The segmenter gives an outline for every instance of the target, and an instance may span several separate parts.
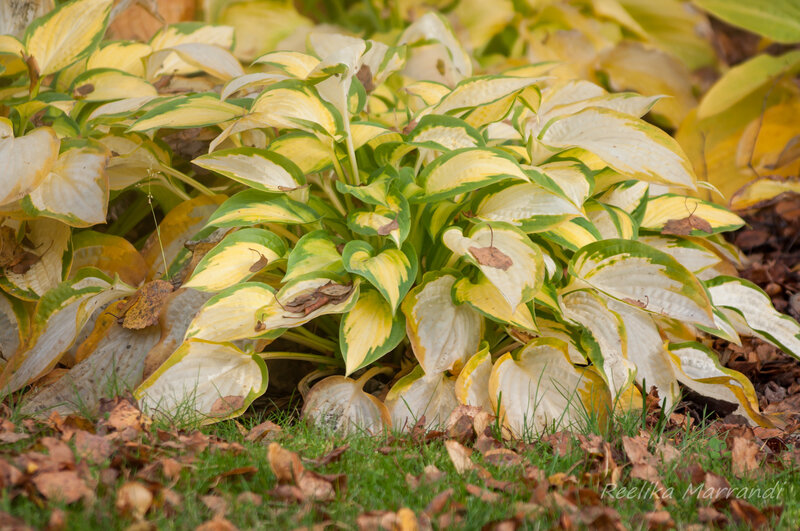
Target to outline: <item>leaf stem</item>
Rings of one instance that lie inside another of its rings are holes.
[[[394,370],[390,367],[372,367],[365,372],[356,380],[356,384],[359,388],[363,388],[367,381],[379,374],[391,374]]]
[[[311,335],[314,337],[308,337],[294,331],[288,331],[283,333],[281,337],[300,345],[308,347],[327,354],[334,354],[336,350],[333,342]]]
[[[341,367],[344,365],[342,361],[336,358],[326,356],[307,353],[302,353],[279,351],[274,352],[263,352],[256,354],[264,360],[291,360],[304,361]]]
[[[193,178],[183,173],[176,169],[166,165],[160,165],[157,170],[175,178],[193,187],[205,195],[210,196],[216,195],[215,193],[202,184],[197,181]]]

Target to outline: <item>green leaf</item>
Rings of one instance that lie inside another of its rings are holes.
[[[309,233],[300,238],[294,246],[289,254],[286,273],[282,281],[285,283],[305,275],[316,273],[326,273],[341,274],[345,273],[341,255],[337,249],[336,240],[333,235],[323,229]]]
[[[346,271],[365,277],[385,297],[394,313],[402,300],[413,284],[417,274],[418,262],[413,246],[407,245],[400,249],[386,249],[376,254],[372,246],[365,241],[349,241],[344,248],[342,255]]]
[[[220,174],[259,190],[266,192],[285,192],[293,190],[305,185],[305,177],[301,169],[290,160],[282,155],[267,150],[248,147],[241,147],[232,149],[222,150],[195,158],[192,162],[201,167]]]
[[[402,313],[394,314],[392,308],[381,294],[373,290],[363,290],[351,311],[342,318],[339,330],[339,342],[346,365],[346,374],[348,375],[374,362],[395,348],[405,337],[405,320]]]
[[[778,42],[787,43],[792,43],[800,41],[800,5],[794,0],[692,0],[696,5],[728,23],[748,30]]]
[[[261,223],[301,224],[310,223],[319,219],[319,216],[315,210],[304,204],[293,200],[282,194],[273,194],[256,190],[248,190],[238,193],[228,199],[218,208],[207,222],[207,226],[228,227],[248,226]]]
[[[159,104],[149,110],[130,127],[127,131],[148,131],[161,128],[190,128],[212,126],[240,117],[245,114],[245,109],[231,103],[220,101],[217,95],[205,94],[194,94],[187,96],[178,96],[167,101]]]

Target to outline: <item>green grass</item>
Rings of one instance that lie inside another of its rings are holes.
[[[320,473],[347,475],[347,490],[328,504],[293,505],[271,500],[267,493],[276,483],[267,458],[267,443],[245,443],[239,427],[248,429],[262,419],[251,418],[238,421],[228,421],[202,428],[204,432],[244,446],[245,451],[237,454],[212,447],[198,454],[194,462],[184,468],[179,479],[170,487],[184,498],[179,511],[173,514],[157,507],[152,507],[146,518],[159,529],[191,529],[212,518],[212,512],[201,501],[200,496],[215,494],[223,496],[232,506],[226,517],[241,529],[289,529],[316,524],[328,518],[354,529],[358,514],[374,510],[397,510],[406,506],[419,515],[436,495],[448,488],[454,488],[453,500],[464,505],[465,513],[458,527],[465,529],[478,529],[489,522],[514,516],[516,502],[529,502],[533,491],[520,482],[525,466],[499,467],[484,463],[477,450],[472,458],[490,471],[495,479],[517,482],[519,487],[515,493],[501,493],[503,501],[490,503],[470,495],[466,489],[467,484],[485,486],[476,471],[458,475],[441,441],[420,445],[401,440],[394,443],[399,449],[385,456],[377,451],[388,439],[352,436],[345,439],[288,418],[275,418],[285,429],[272,440],[304,457],[316,458],[343,444],[351,445],[339,461],[323,467],[308,467]],[[772,528],[793,528],[792,523],[800,520],[800,492],[800,471],[790,468],[763,467],[763,473],[750,478],[736,478],[731,472],[731,457],[722,438],[708,436],[700,426],[680,434],[678,446],[681,455],[676,461],[658,467],[664,486],[673,489],[676,499],[666,507],[678,526],[698,522],[697,509],[709,503],[694,496],[682,497],[690,484],[679,472],[693,463],[726,478],[734,488],[784,486],[780,499],[763,500],[751,495],[748,501],[760,508],[770,505],[785,505],[783,516]],[[136,475],[137,467],[130,463],[120,468],[122,472],[115,485],[98,487],[96,503],[88,506],[80,502],[63,508],[67,513],[68,529],[127,529],[133,519],[119,516],[114,506],[117,488]],[[539,467],[547,477],[561,472],[579,479],[595,468],[596,460],[574,444],[569,454],[560,458],[546,442],[528,442],[520,452],[524,465]],[[44,528],[54,504],[39,505],[22,494],[11,500],[5,493],[0,500],[0,509],[23,519],[33,527]],[[643,528],[642,513],[654,510],[654,501],[645,496],[633,495],[625,499],[603,499],[604,503],[616,509],[632,529]],[[621,435],[636,435],[642,427],[641,416],[631,415],[617,421],[605,438],[611,442],[618,465],[626,462],[621,442]],[[405,479],[406,474],[420,475],[426,465],[436,465],[446,476],[437,482],[411,489]],[[548,529],[557,522],[559,512],[550,511],[525,521],[528,529]],[[622,470],[620,485],[644,491],[652,488],[648,482],[630,478],[630,464]],[[232,503],[238,494],[247,490],[263,496],[264,502],[259,506]],[[28,450],[32,443],[24,441],[0,447],[0,452],[9,461],[19,452]],[[255,467],[258,471],[248,476],[234,476],[217,481],[219,474],[239,467]],[[677,430],[666,430],[660,440],[676,437]],[[90,467],[95,478],[107,465]],[[176,427],[155,423],[152,429],[172,429]],[[600,493],[604,487],[587,485]],[[164,454],[179,457],[180,451]],[[146,461],[154,456],[141,455]]]

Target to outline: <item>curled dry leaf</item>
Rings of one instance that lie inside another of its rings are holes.
[[[450,458],[457,472],[460,474],[464,473],[475,468],[475,464],[472,462],[471,457],[473,451],[455,440],[447,440],[444,444]]]
[[[162,280],[154,280],[144,285],[128,300],[126,305],[121,310],[122,327],[136,330],[157,324],[161,311],[168,299],[168,295],[174,291],[172,283]]]
[[[744,437],[734,437],[732,443],[731,454],[731,460],[733,472],[737,477],[745,476],[759,468],[759,462],[757,458],[759,453],[759,445],[752,441]]]
[[[696,215],[692,214],[685,218],[668,220],[662,229],[660,234],[687,236],[694,230],[701,231],[711,235],[714,231],[710,223],[706,220]]]
[[[233,412],[243,407],[245,402],[245,398],[241,396],[232,396],[219,397],[212,405],[208,416],[220,416],[225,417],[229,415]]]
[[[469,247],[468,249],[478,262],[479,264],[507,271],[513,264],[513,260],[506,254],[496,247],[492,246],[486,247]]]

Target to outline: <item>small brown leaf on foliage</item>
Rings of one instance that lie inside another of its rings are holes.
[[[469,494],[478,498],[488,503],[497,503],[503,500],[501,496],[497,494],[472,484],[467,484],[466,489]]]
[[[95,87],[92,83],[88,83],[79,86],[74,89],[74,96],[79,99],[95,91]]]
[[[698,507],[698,519],[700,523],[710,524],[719,527],[724,527],[728,521],[727,517],[716,509],[712,507]]]
[[[219,517],[215,516],[215,517],[208,521],[195,528],[195,531],[238,531],[238,528],[232,523],[228,520],[223,517]]]
[[[260,271],[267,266],[269,261],[267,257],[259,252],[259,259],[250,266],[249,271],[252,273],[256,273]]]
[[[105,461],[113,453],[113,447],[111,443],[107,438],[80,430],[75,432],[73,439],[76,453],[80,458],[95,464],[99,464]]]
[[[282,428],[278,425],[270,421],[265,421],[250,429],[250,430],[245,437],[245,441],[252,442],[259,441],[271,435],[281,432]]]
[[[67,528],[67,516],[65,512],[61,509],[54,509],[51,513],[44,531],[61,531]]]
[[[205,506],[214,513],[215,516],[224,516],[228,512],[229,506],[228,502],[222,496],[216,495],[206,495],[199,498]]]
[[[743,437],[734,437],[732,442],[731,455],[733,473],[738,477],[742,477],[759,468],[759,463],[757,459],[759,451],[759,445],[752,441]]]
[[[129,329],[138,330],[158,323],[160,313],[169,296],[174,290],[173,284],[163,280],[154,280],[144,285],[132,296],[122,308],[122,327]]]
[[[227,416],[240,409],[244,406],[245,397],[232,395],[230,396],[220,397],[214,402],[209,412],[209,416],[214,417],[222,417]]]
[[[769,523],[768,519],[764,513],[756,507],[746,501],[738,499],[733,499],[730,503],[730,509],[732,514],[737,521],[745,524],[752,529],[756,529],[766,527]]]
[[[136,481],[129,481],[122,485],[117,492],[115,506],[118,512],[122,515],[129,515],[139,519],[143,517],[150,508],[153,502],[153,494],[143,483]]]
[[[344,453],[350,448],[349,443],[335,448],[328,453],[320,457],[313,459],[309,459],[303,458],[303,461],[308,464],[315,466],[323,466],[339,461]]]
[[[34,476],[32,480],[33,484],[42,495],[49,500],[69,504],[75,503],[82,498],[90,499],[93,497],[93,493],[87,486],[84,480],[79,477],[76,471],[72,470],[67,471],[49,472],[40,473]]]
[[[357,72],[356,77],[362,85],[367,93],[372,92],[375,88],[372,77],[372,73],[370,68],[367,64],[363,64]]]
[[[471,459],[472,450],[467,448],[458,442],[453,440],[447,440],[444,444],[457,472],[460,474],[464,473],[475,468],[475,465]]]
[[[399,224],[397,219],[393,219],[393,220],[377,229],[377,234],[383,236],[389,235],[393,231],[399,228]]]
[[[664,510],[652,511],[644,513],[643,517],[648,529],[652,530],[675,529],[675,523],[668,511]]]
[[[477,248],[479,247],[469,247],[468,250],[479,264],[506,271],[513,265],[513,260],[498,248],[492,245],[492,246]]]
[[[662,234],[669,235],[680,235],[684,236],[689,235],[694,229],[709,234],[713,233],[713,229],[710,223],[706,220],[698,216],[691,214],[690,216],[680,219],[668,220],[665,224],[661,231]]]

